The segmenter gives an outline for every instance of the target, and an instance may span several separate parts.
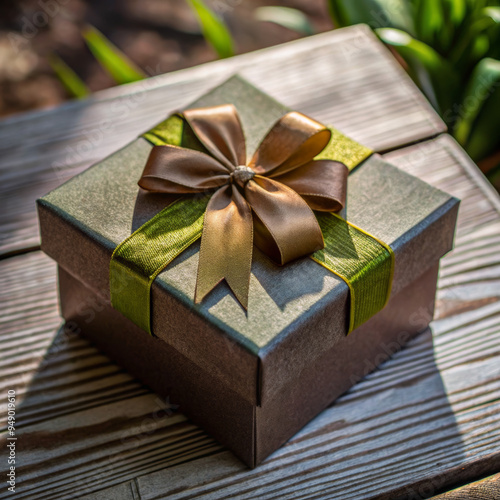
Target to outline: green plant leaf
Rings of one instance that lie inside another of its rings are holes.
[[[228,29],[224,23],[212,10],[208,8],[202,0],[188,0],[189,4],[198,17],[203,35],[206,40],[214,49],[220,58],[225,58],[234,55],[234,45],[232,37]]]
[[[89,91],[83,80],[75,73],[73,69],[66,64],[59,56],[53,53],[49,55],[48,61],[57,76],[70,95],[77,98],[83,98],[89,95]]]
[[[500,61],[489,58],[485,58],[476,65],[469,82],[461,106],[461,115],[454,129],[454,136],[461,145],[465,147],[470,156],[477,162],[492,153],[500,146]]]
[[[414,34],[415,28],[410,6],[408,0],[329,0],[329,10],[335,26],[340,27],[361,23],[365,23],[374,28],[388,27],[401,29],[411,34]]]
[[[454,48],[458,40],[460,40],[468,24],[469,20],[468,14],[472,11],[468,10],[467,0],[441,0],[443,17],[435,35],[436,42],[432,46],[443,55],[448,55]]]
[[[500,25],[500,7],[486,7],[480,11],[480,15],[475,19],[467,33],[467,41],[471,41],[473,40],[482,33],[492,27]]]
[[[403,31],[389,28],[383,28],[375,30],[381,40],[395,49],[407,63],[410,75],[419,86],[436,109],[443,115],[447,110],[451,109],[456,91],[458,78],[452,66],[439,54],[433,48],[422,42],[413,38],[407,33]]]
[[[448,57],[451,63],[463,74],[467,77],[480,59],[487,56],[496,57],[500,56],[500,7],[493,6],[480,8],[476,6],[473,10],[469,8],[469,14],[467,18],[467,22],[461,31],[459,36],[450,51]]]
[[[500,7],[496,6],[490,6],[490,7],[483,8],[482,13],[484,17],[490,19],[492,24],[500,24]]]
[[[117,84],[124,84],[144,79],[146,76],[131,60],[96,28],[92,26],[87,26],[82,32],[85,41],[91,51],[100,64],[111,76]]]
[[[467,0],[444,0],[445,11],[448,11],[448,16],[452,22],[456,25],[460,25],[465,21],[468,10]]]
[[[443,56],[454,61],[453,54],[458,52],[457,45],[463,45],[462,52],[465,46],[464,42],[471,24],[475,18],[476,14],[480,9],[477,8],[477,3],[474,3],[470,0],[412,0],[417,34],[416,38],[432,47]],[[485,0],[473,0],[476,2]]]
[[[427,43],[433,43],[435,40],[435,36],[439,31],[440,29],[444,28],[443,23],[444,16],[442,0],[420,0],[416,14],[416,30],[419,39]]]
[[[285,27],[296,32],[308,35],[314,34],[314,30],[307,16],[300,10],[293,8],[277,6],[258,7],[254,12],[255,18],[260,21],[271,22]]]

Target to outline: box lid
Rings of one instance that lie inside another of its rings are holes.
[[[283,267],[277,266],[255,249],[252,267],[248,312],[244,311],[223,282],[200,305],[193,304],[199,245],[194,244],[170,264],[155,280],[152,290],[152,324],[155,334],[201,367],[217,376],[232,389],[253,403],[259,404],[314,363],[314,359],[345,336],[349,293],[346,283],[309,258],[300,259]],[[99,294],[104,300],[109,301],[109,261],[116,246],[147,220],[166,206],[166,195],[139,196],[138,181],[152,146],[147,140],[139,138],[129,145],[67,182],[38,201],[43,249],[65,269]],[[348,220],[390,245],[395,255],[395,268],[392,294],[396,293],[417,278],[452,247],[458,200],[387,163],[379,155],[372,155],[349,176],[346,216]],[[267,131],[288,109],[238,77],[233,77],[188,107],[199,107],[227,103],[233,103],[239,112],[247,141],[247,150],[253,151]]]

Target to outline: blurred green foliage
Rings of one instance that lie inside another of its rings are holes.
[[[334,24],[339,27],[365,22],[374,29],[377,35],[403,59],[408,72],[446,122],[450,131],[475,161],[481,161],[500,151],[500,0],[327,0]],[[143,79],[146,75],[96,28],[89,26],[82,31],[83,38],[96,59],[118,85]],[[203,36],[221,58],[232,56],[234,52],[234,41],[224,21],[202,0],[186,0],[198,18]],[[257,8],[254,15],[258,20],[276,23],[304,34],[311,34],[313,29],[306,15],[296,9],[272,6]],[[49,59],[50,65],[70,94],[76,97],[84,97],[90,93],[85,84],[63,60],[54,54]],[[483,168],[491,178],[500,178],[500,154],[496,161],[482,162]]]
[[[307,16],[301,11],[294,8],[278,6],[266,6],[262,7],[258,7],[254,12],[254,16],[256,20],[277,24],[304,35],[310,35],[314,34],[314,30]]]
[[[49,63],[68,93],[72,96],[78,98],[83,98],[89,95],[89,90],[86,85],[79,76],[75,73],[73,69],[66,64],[57,54],[51,54],[49,57]]]
[[[140,80],[146,77],[145,73],[140,69],[121,51],[95,27],[89,25],[82,31],[82,35],[89,49],[104,70],[108,72],[113,79],[118,84],[129,83]],[[56,54],[52,53],[49,57],[49,63],[57,76],[67,91],[72,97],[81,98],[88,96],[90,92],[84,81],[77,75],[75,71]]]
[[[196,14],[198,18],[203,35],[208,43],[212,46],[220,58],[225,58],[234,55],[234,45],[232,37],[225,24],[217,14],[212,10],[201,0],[187,0],[192,9]]]
[[[94,27],[89,25],[82,32],[85,42],[94,56],[100,64],[110,75],[117,84],[122,84],[129,83],[140,80],[146,77],[145,73],[141,70],[121,51],[108,39],[98,30]]]
[[[369,24],[375,31],[379,38],[394,49],[405,62],[408,72],[446,122],[452,134],[477,162],[500,150],[500,0],[329,0],[331,16],[336,26],[340,27],[363,22]],[[490,175],[496,175],[500,167],[489,164]]]
[[[89,25],[82,30],[82,35],[88,47],[100,65],[112,78],[116,84],[122,84],[129,83],[146,78],[146,74],[136,65],[102,33],[93,26]],[[220,58],[234,56],[234,44],[231,34],[221,18],[201,0],[186,0],[198,19],[204,38],[214,49]],[[49,63],[57,76],[68,92],[72,97],[81,98],[86,97],[90,92],[82,79],[56,54],[50,54]]]

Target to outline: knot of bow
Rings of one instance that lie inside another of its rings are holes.
[[[233,104],[187,110],[180,114],[207,152],[170,145],[153,146],[139,183],[140,187],[152,192],[185,195],[207,192],[211,194],[204,217],[195,296],[195,301],[200,302],[220,281],[225,280],[243,307],[247,308],[253,244],[280,265],[310,254],[324,247],[323,236],[313,210],[333,212],[341,210],[345,202],[348,169],[343,163],[325,159],[313,160],[330,142],[331,133],[325,126],[298,112],[288,112],[273,125],[251,158],[247,160],[245,138],[238,114]]]

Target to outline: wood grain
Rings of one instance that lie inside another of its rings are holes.
[[[500,474],[492,476],[443,494],[432,498],[434,500],[490,500],[500,498]]]
[[[434,136],[444,131],[444,125],[389,53],[365,26],[358,26],[311,37],[306,39],[168,74],[101,92],[86,101],[76,101],[51,111],[30,113],[0,122],[0,255],[13,254],[38,247],[38,228],[34,203],[36,199],[82,170],[128,143],[139,134],[167,116],[169,112],[184,106],[207,90],[237,72],[288,106],[306,113],[326,123],[331,123],[347,134],[378,151],[385,151]]]
[[[0,385],[18,390],[18,436],[19,478],[17,499],[55,499],[67,498],[108,499],[218,498],[351,499],[427,498],[460,481],[471,480],[500,469],[500,270],[500,203],[471,162],[447,135],[386,155],[392,162],[462,199],[455,250],[442,260],[437,313],[431,329],[365,379],[315,419],[256,470],[247,470],[235,457],[171,407],[168,401],[161,401],[69,329],[61,330],[57,307],[55,265],[39,251],[8,258],[0,262],[0,302],[4,305],[0,323]],[[2,488],[0,498],[9,498]]]

